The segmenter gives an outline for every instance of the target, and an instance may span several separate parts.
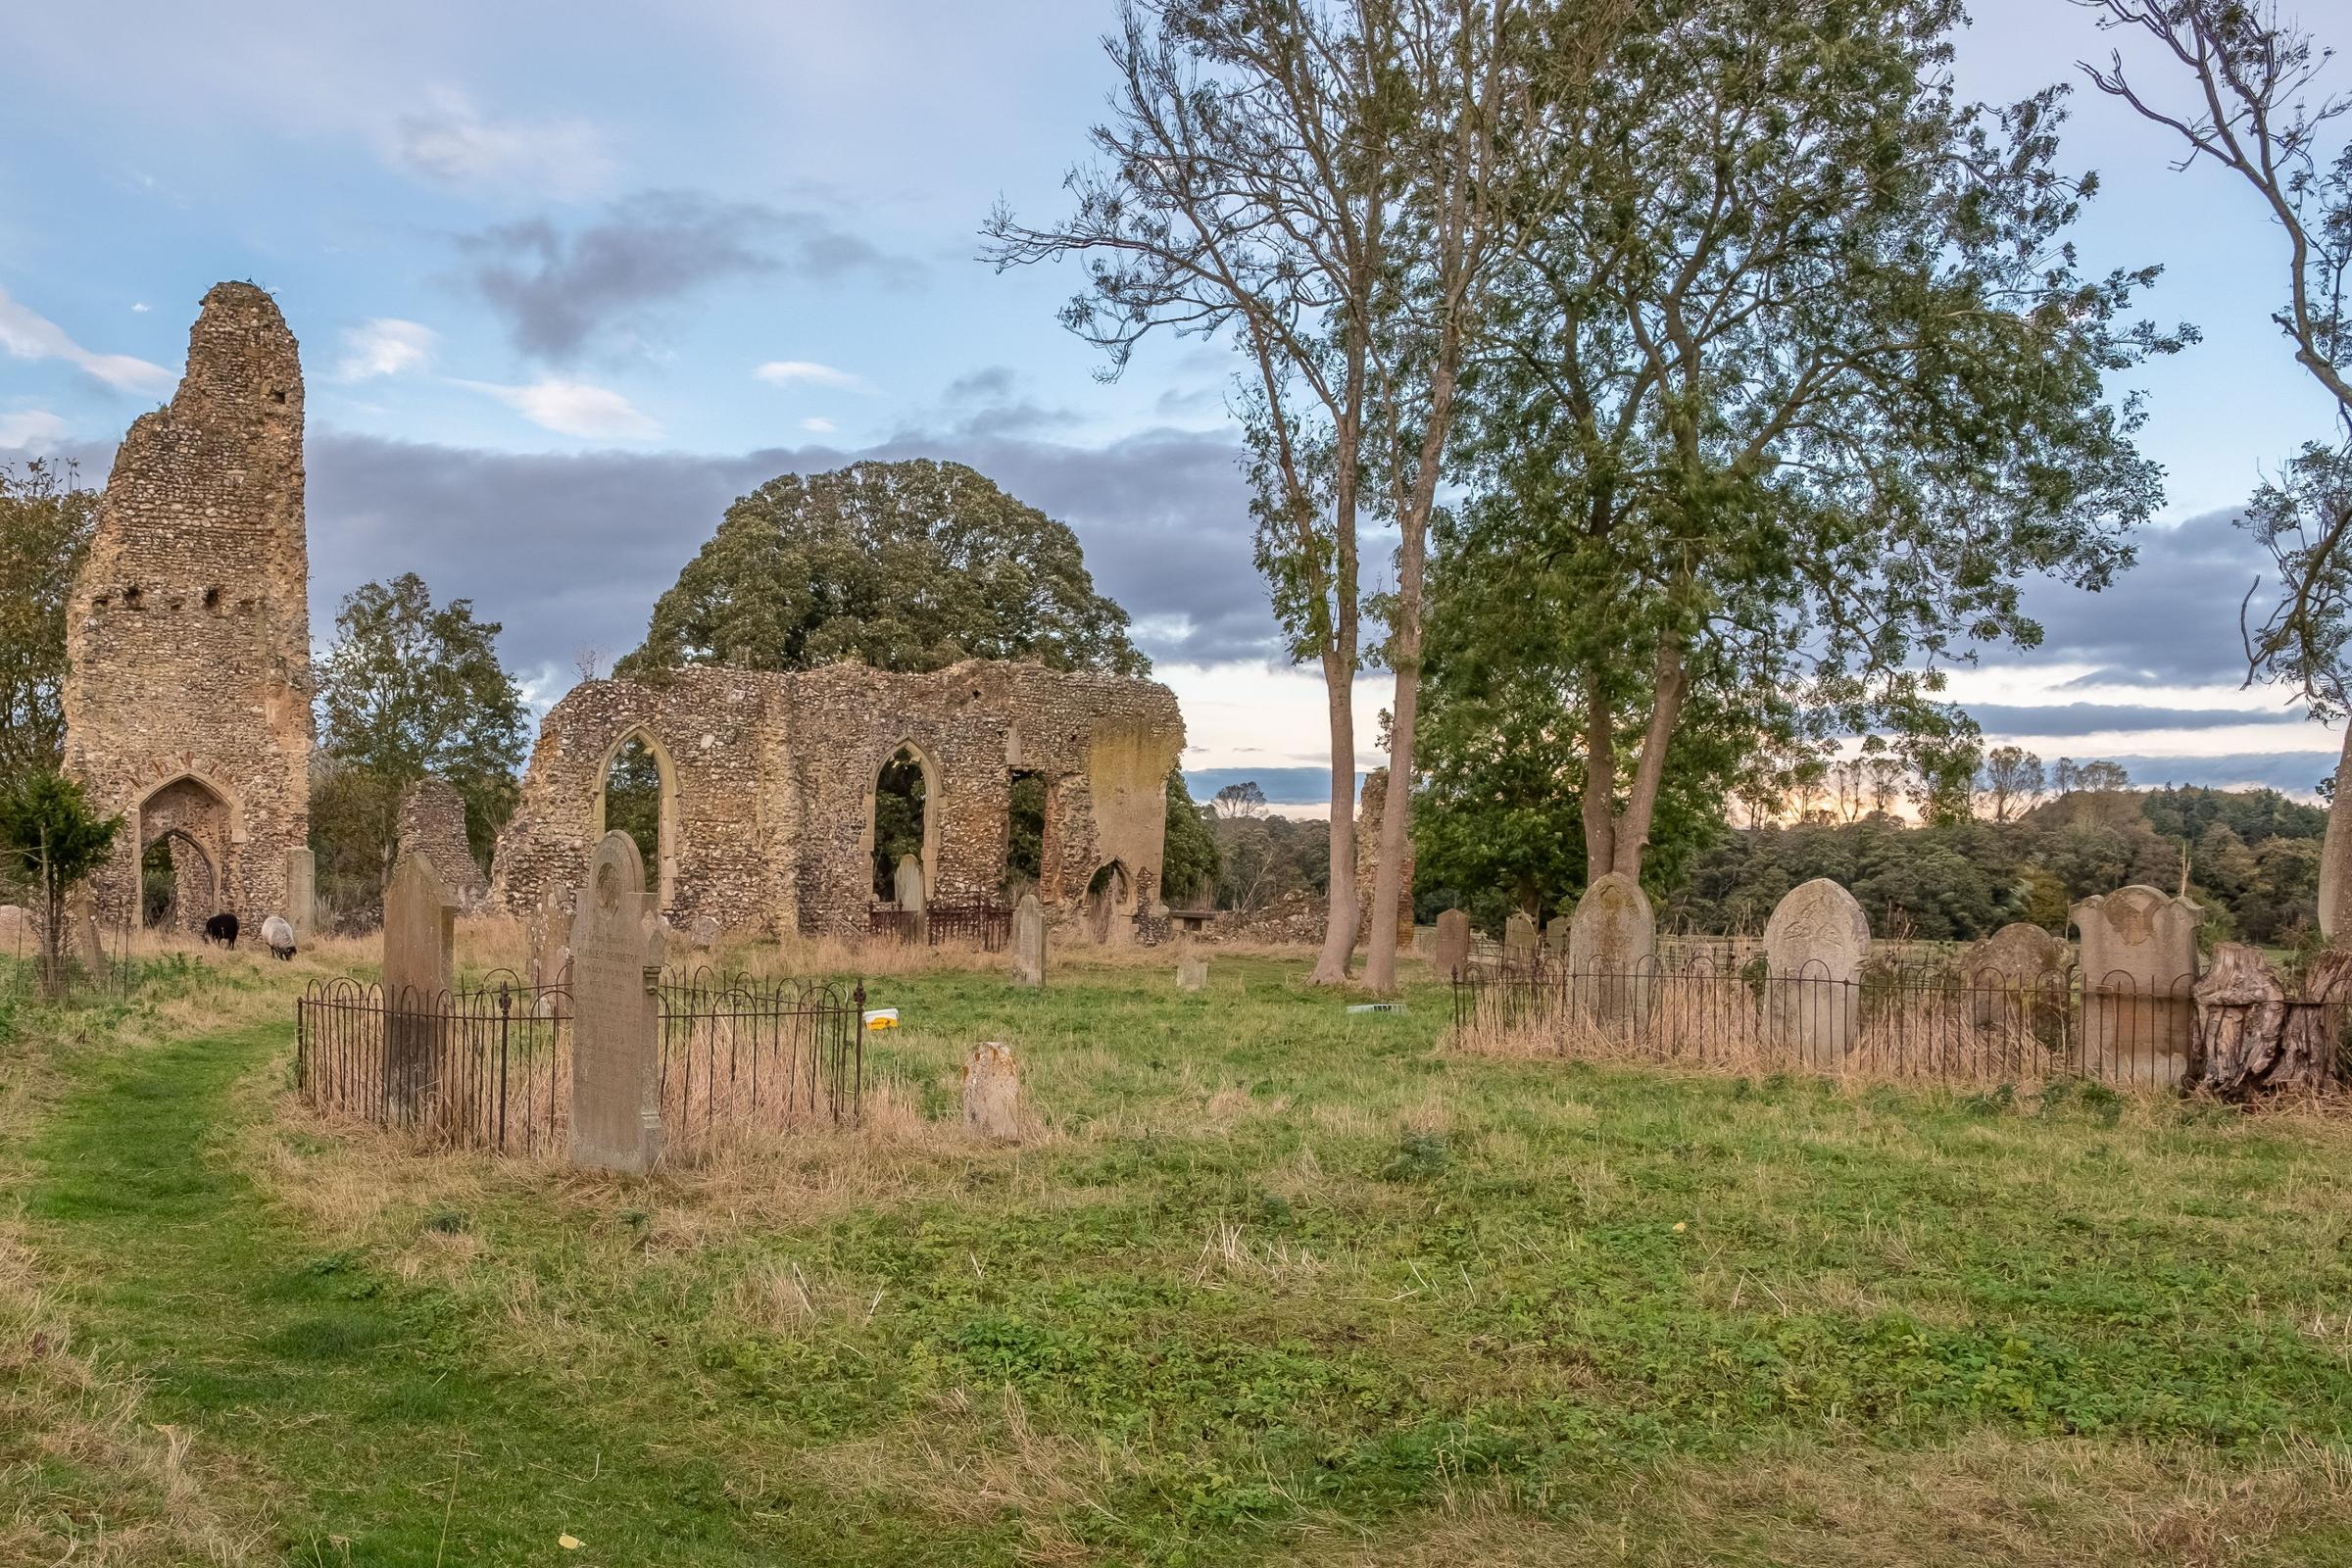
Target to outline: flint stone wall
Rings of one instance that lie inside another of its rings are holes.
[[[287,852],[306,844],[312,733],[302,383],[298,346],[271,298],[250,283],[220,283],[207,293],[191,335],[185,372],[169,406],[136,419],[118,450],[68,612],[68,674],[62,689],[68,774],[82,783],[96,810],[127,818],[115,856],[92,881],[98,915],[111,927],[137,908],[141,854],[170,835],[176,861],[191,852],[206,860],[206,877],[180,879],[181,889],[208,886],[211,907],[177,907],[178,923],[195,930],[213,913],[233,912],[248,926],[287,909]]]
[[[1115,861],[1128,870],[1116,915],[1130,918],[1157,899],[1163,857],[1166,778],[1183,747],[1183,723],[1172,692],[1152,682],[973,660],[930,674],[898,674],[848,663],[794,674],[688,667],[660,687],[615,680],[584,682],[555,706],[541,726],[515,813],[500,836],[489,902],[514,913],[531,909],[546,888],[578,886],[603,828],[603,782],[612,759],[631,736],[643,738],[662,774],[662,852],[650,889],[674,922],[709,916],[730,929],[862,935],[872,904],[873,793],[882,768],[903,746],[914,751],[925,774],[924,886],[934,905],[1000,898],[1005,868],[1010,783],[1017,772],[1046,778],[1048,806],[1039,895],[1051,916],[1076,917],[1097,869]]]
[[[463,909],[478,906],[488,884],[471,853],[466,830],[464,799],[455,786],[440,778],[426,777],[416,780],[403,794],[398,813],[397,842],[400,853],[417,852],[427,857],[440,872]]]

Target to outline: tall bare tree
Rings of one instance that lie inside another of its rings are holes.
[[[2011,743],[1990,749],[1984,758],[1979,789],[1992,821],[2003,824],[2036,805],[2046,791],[2045,773],[2040,758]]]
[[[2292,347],[2294,358],[2334,402],[2338,429],[2332,441],[2310,443],[2256,494],[2243,523],[2270,554],[2278,575],[2277,598],[2258,620],[2252,608],[2262,585],[2250,589],[2240,614],[2250,682],[2267,679],[2298,691],[2315,719],[2344,721],[2352,715],[2344,650],[2352,620],[2352,315],[2345,290],[2352,275],[2352,148],[2337,123],[2352,112],[2352,94],[2322,90],[2333,53],[2275,4],[2252,0],[2076,0],[2100,14],[2101,24],[2148,40],[2185,72],[2190,85],[2183,104],[2141,89],[2117,51],[2104,67],[2082,64],[2093,83],[2179,138],[2181,171],[2207,161],[2236,176],[2285,239],[2285,299],[2272,317]],[[2339,941],[2352,921],[2352,722],[2346,722],[2323,853],[2318,905],[2322,931]]]
[[[1363,657],[1362,527],[1376,520],[1396,529],[1396,581],[1380,654],[1396,675],[1390,729],[1391,777],[1412,779],[1427,533],[1454,420],[1463,358],[1497,252],[1498,205],[1527,195],[1518,172],[1545,151],[1539,109],[1570,95],[1531,91],[1530,73],[1589,76],[1602,19],[1622,13],[1627,0],[1581,7],[1572,47],[1530,49],[1522,0],[1131,0],[1105,48],[1119,75],[1110,117],[1091,132],[1097,160],[1070,173],[1077,211],[1055,228],[1029,228],[1001,208],[988,222],[989,255],[1001,267],[1084,255],[1090,286],[1063,311],[1064,324],[1107,352],[1115,375],[1152,329],[1227,335],[1246,358],[1236,384],[1249,446],[1259,564],[1296,660],[1316,662],[1325,680],[1331,752],[1330,913],[1315,979],[1346,980],[1356,936],[1352,686]],[[1413,791],[1390,791],[1372,906],[1394,907]],[[1365,977],[1377,989],[1395,985],[1394,925],[1374,922]]]

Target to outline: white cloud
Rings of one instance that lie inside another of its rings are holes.
[[[20,450],[37,454],[54,448],[67,434],[67,421],[53,414],[39,409],[13,413],[0,413],[0,450]]]
[[[12,298],[4,288],[0,288],[0,348],[18,359],[62,359],[117,390],[152,393],[170,391],[176,377],[165,368],[131,356],[100,354],[82,348],[59,326]]]
[[[354,382],[377,376],[388,376],[424,368],[431,357],[438,334],[419,323],[398,318],[378,318],[343,332],[345,355],[335,374],[340,381]]]
[[[393,127],[392,158],[402,168],[444,184],[510,189],[518,185],[555,197],[576,197],[595,193],[606,185],[616,167],[601,132],[587,121],[559,117],[537,121],[500,120],[483,115],[464,93],[444,88],[431,94],[427,110],[399,116]]]
[[[533,423],[557,433],[587,439],[637,440],[654,438],[662,432],[659,423],[635,408],[621,393],[586,383],[551,377],[520,386],[471,381],[457,382],[501,400]]]
[[[871,383],[859,376],[816,362],[793,361],[773,361],[758,366],[753,372],[756,378],[780,386],[816,386],[871,394],[876,390]]]
[[[811,416],[801,420],[801,428],[811,433],[820,434],[831,434],[837,430],[837,425],[831,419],[820,416]]]
[[[150,312],[151,306],[144,302],[134,302],[130,308],[133,314],[145,314]]]

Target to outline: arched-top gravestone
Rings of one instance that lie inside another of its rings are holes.
[[[662,1132],[659,1091],[659,978],[666,948],[666,930],[646,888],[641,853],[625,832],[609,831],[596,849],[572,926],[573,1050],[569,1144],[571,1161],[577,1165],[634,1173],[648,1171],[660,1153]]]
[[[1972,1021],[1977,1028],[2033,1027],[2037,1035],[2044,1032],[2038,1025],[2064,1012],[2074,960],[2072,946],[2060,937],[2027,922],[2013,922],[1969,947],[1960,959],[1959,980],[1970,993]]]
[[[1578,1015],[1600,1027],[1617,1027],[1646,1016],[1654,972],[1656,942],[1654,916],[1647,898],[1634,877],[1611,871],[1594,880],[1580,901],[1566,935],[1566,965],[1571,976],[1572,996]]]
[[[2195,1028],[2193,987],[2197,973],[2196,936],[2203,912],[2197,905],[2142,884],[2076,904],[2069,913],[2081,937],[2081,965],[2083,993],[2083,1071],[2092,1077],[2139,1083],[2174,1084],[2185,1071]]]
[[[1858,1039],[1861,1017],[1859,977],[1872,943],[1867,918],[1853,895],[1833,880],[1818,877],[1799,886],[1780,901],[1768,923],[1764,938],[1767,982],[1765,1004],[1767,1033],[1775,1041],[1794,1047],[1803,1065],[1823,1070],[1840,1066]]]
[[[1470,928],[1466,911],[1453,907],[1440,913],[1436,923],[1436,942],[1433,961],[1438,978],[1448,981],[1469,973]]]
[[[1503,961],[1505,969],[1522,974],[1532,973],[1537,961],[1537,928],[1533,918],[1523,911],[1513,910],[1506,919],[1504,933]]]

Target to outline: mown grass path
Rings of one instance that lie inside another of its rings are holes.
[[[63,1286],[81,1340],[109,1368],[149,1380],[148,1418],[192,1430],[201,1461],[225,1455],[238,1479],[221,1502],[269,1531],[256,1556],[320,1564],[661,1563],[774,1562],[771,1545],[755,1553],[708,1470],[689,1453],[649,1451],[628,1431],[525,1373],[502,1373],[474,1353],[454,1306],[437,1291],[376,1278],[343,1255],[318,1255],[221,1153],[222,1141],[254,1102],[236,1087],[285,1050],[288,1031],[272,1025],[88,1061],[29,1148],[34,1175],[26,1208],[36,1246]]]

